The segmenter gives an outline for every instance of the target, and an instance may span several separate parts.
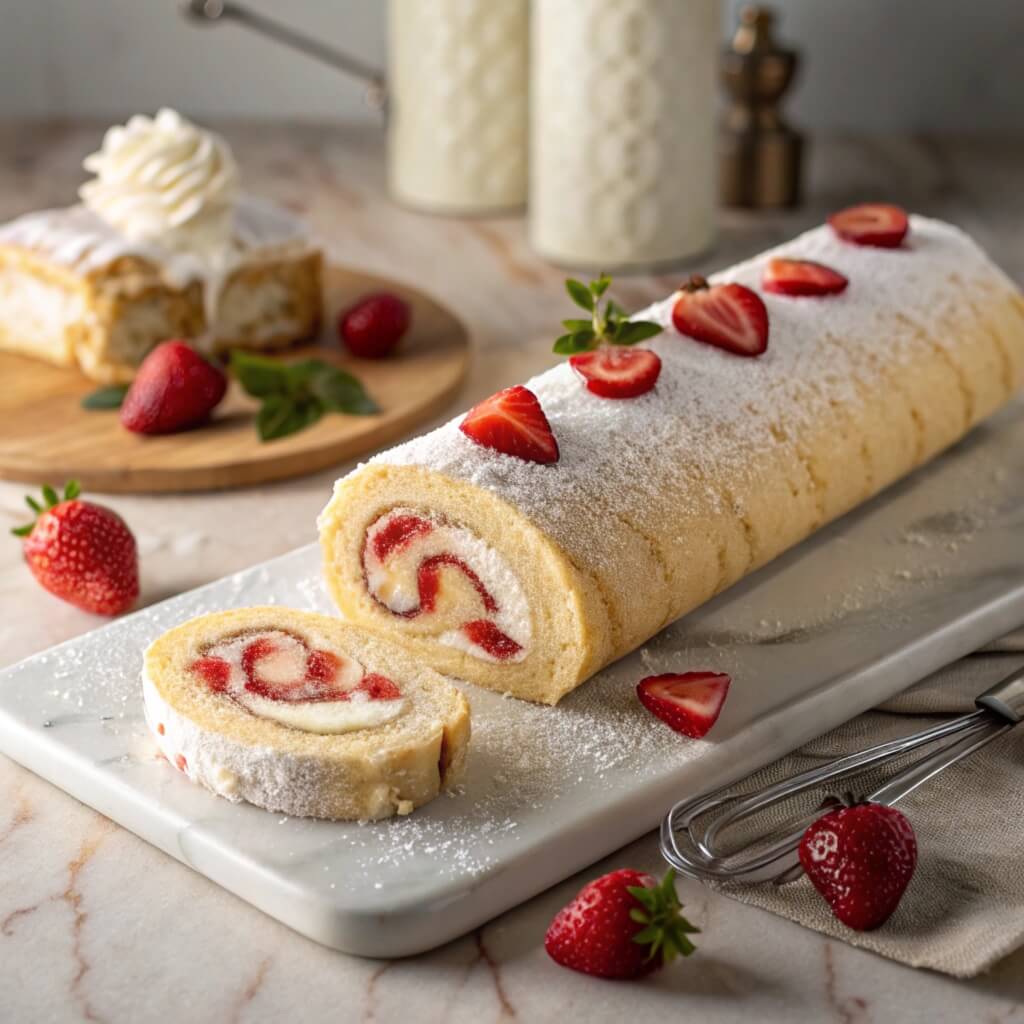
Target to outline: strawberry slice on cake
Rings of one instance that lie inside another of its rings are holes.
[[[672,322],[678,332],[699,341],[744,357],[755,357],[764,353],[768,347],[769,331],[768,313],[763,301],[752,289],[738,283],[710,284],[702,277],[694,274],[681,288],[672,310]]]

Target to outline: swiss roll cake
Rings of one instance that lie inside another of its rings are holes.
[[[463,770],[470,731],[468,703],[456,688],[401,650],[349,627],[334,617],[270,606],[219,612],[196,618],[163,634],[145,652],[143,678],[146,721],[164,758],[192,780],[222,797],[297,816],[366,821],[411,812],[457,782]]]
[[[675,620],[944,450],[1009,399],[1024,380],[1024,299],[1018,289],[967,235],[945,223],[914,216],[905,237],[855,243],[828,225],[713,276],[700,287],[741,286],[765,312],[765,350],[740,353],[701,341],[678,313],[685,289],[636,315],[662,324],[665,331],[642,346],[657,355],[661,369],[651,390],[622,401],[591,392],[565,362],[514,390],[536,399],[529,430],[550,429],[551,443],[529,459],[478,442],[462,417],[372,459],[338,482],[319,522],[327,580],[344,619],[399,645],[415,662],[517,697],[550,704]],[[828,269],[839,287],[781,292],[774,277],[794,265],[805,275]]]

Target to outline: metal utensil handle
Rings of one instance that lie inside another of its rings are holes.
[[[741,851],[723,854],[715,846],[720,832],[780,801],[821,784],[862,772],[866,767],[892,759],[927,744],[941,740],[938,750],[911,764],[865,798],[870,801],[892,805],[952,765],[968,757],[1024,720],[1024,667],[976,698],[979,711],[841,758],[825,766],[809,769],[747,796],[729,796],[729,786],[676,804],[664,819],[661,828],[661,850],[666,860],[683,873],[692,877],[760,881],[774,871],[777,884],[793,880],[801,873],[795,852],[802,834],[801,828],[778,837],[764,837],[769,843],[752,854]],[[724,812],[701,833],[695,834],[696,819],[720,807]]]
[[[288,25],[229,0],[180,0],[180,11],[186,18],[208,25],[214,25],[228,19],[318,60],[366,83],[368,103],[384,112],[387,105],[386,77],[382,71],[353,56],[297,31]]]

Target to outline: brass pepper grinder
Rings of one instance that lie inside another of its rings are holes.
[[[799,60],[797,52],[778,45],[773,34],[774,13],[766,7],[749,6],[742,8],[739,26],[730,45],[723,53],[720,74],[731,99],[720,132],[719,153],[722,200],[725,205],[752,208],[791,207],[800,202],[803,137],[785,123],[777,107],[793,80]]]

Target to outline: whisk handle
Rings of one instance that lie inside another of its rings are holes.
[[[976,702],[977,706],[993,712],[1015,724],[1024,721],[1024,666],[1007,678],[998,683],[977,698]]]

